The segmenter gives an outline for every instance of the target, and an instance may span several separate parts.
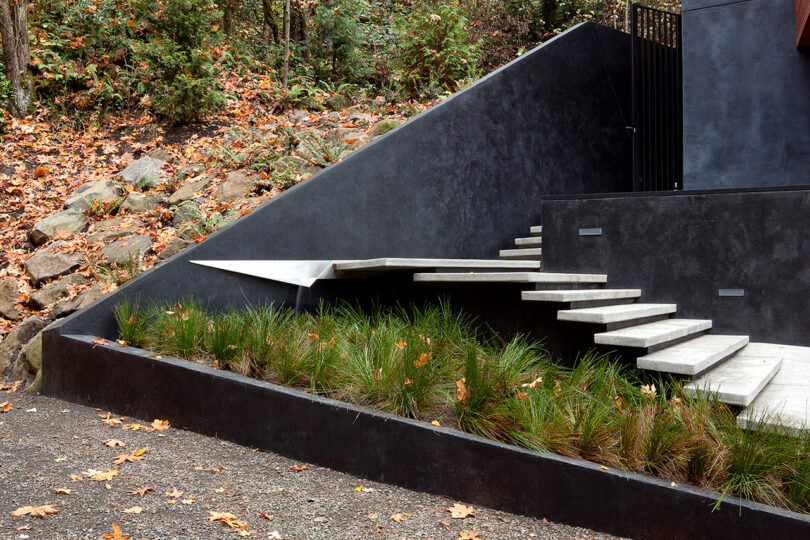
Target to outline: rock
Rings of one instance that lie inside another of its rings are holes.
[[[240,170],[228,173],[214,196],[219,202],[225,202],[234,200],[243,197],[249,188],[259,180],[258,176],[249,171]]]
[[[186,223],[196,221],[201,217],[201,213],[197,205],[192,203],[186,202],[178,207],[175,211],[172,220],[172,226],[176,228],[181,228]]]
[[[119,199],[123,192],[120,186],[109,180],[101,180],[83,184],[69,195],[64,205],[66,209],[82,211],[87,210],[91,208],[91,202],[95,201],[99,203],[109,203]]]
[[[41,248],[31,257],[24,262],[25,271],[30,277],[35,287],[44,281],[68,274],[77,269],[82,263],[82,256],[80,252],[66,253],[59,250],[70,245],[62,241],[57,241],[46,247]]]
[[[295,110],[290,114],[291,118],[294,123],[299,123],[310,115],[309,111],[297,109],[299,110]]]
[[[45,322],[36,315],[32,315],[14,327],[0,344],[0,372],[2,372],[7,368],[13,368],[15,362],[22,347],[28,342],[40,331],[45,327]]]
[[[207,177],[201,177],[191,182],[180,187],[167,199],[167,203],[171,205],[177,204],[183,201],[190,200],[197,197],[197,193],[207,187],[211,180],[211,177],[205,176]]]
[[[377,123],[374,127],[372,131],[374,136],[379,136],[383,135],[387,133],[401,124],[402,123],[398,121],[393,119],[386,119]]]
[[[300,169],[305,168],[308,164],[307,160],[297,156],[283,156],[275,161],[274,166],[274,170],[281,170]]]
[[[8,320],[15,321],[20,317],[15,303],[19,295],[19,282],[14,277],[11,277],[0,280],[0,314]]]
[[[338,94],[328,97],[324,102],[327,108],[333,111],[338,111],[352,106],[353,104],[351,100],[347,97],[343,95]]]
[[[348,118],[349,121],[355,124],[364,124],[368,125],[372,119],[372,115],[365,113],[352,113]]]
[[[20,350],[13,368],[13,378],[16,380],[22,380],[26,382],[25,391],[33,393],[41,391],[42,344],[42,329],[36,335],[27,342]]]
[[[101,282],[97,284],[81,293],[72,299],[58,304],[54,309],[53,314],[55,318],[61,318],[79,310],[83,309],[87,307],[105,294]]]
[[[336,128],[330,132],[328,137],[330,140],[335,142],[340,141],[344,142],[349,145],[349,149],[354,149],[362,145],[361,143],[364,139],[365,134],[361,131],[344,128]]]
[[[307,96],[300,101],[300,105],[305,109],[311,111],[323,111],[323,106],[318,99],[312,96]]]
[[[85,284],[86,278],[80,274],[74,273],[46,285],[41,289],[32,294],[29,302],[36,310],[41,310],[63,298],[68,297],[74,288]]]
[[[129,261],[136,260],[140,261],[146,253],[152,249],[151,239],[147,236],[141,235],[135,235],[117,240],[106,246],[101,250],[100,255],[107,263],[121,265]]]
[[[92,244],[102,242],[107,242],[135,234],[139,228],[144,226],[143,222],[134,216],[120,216],[95,223],[90,230],[90,232],[86,238],[86,244]]]
[[[204,172],[205,168],[201,165],[196,164],[192,164],[180,168],[176,173],[174,178],[177,183],[182,182],[188,178],[195,177]]]
[[[192,244],[191,242],[176,236],[169,240],[165,248],[158,254],[158,260],[165,260],[173,256]]]
[[[124,201],[121,208],[127,212],[147,212],[161,205],[157,198],[157,197],[137,192],[130,192]]]
[[[169,163],[173,163],[175,160],[174,156],[167,150],[160,148],[153,150],[146,155],[151,158]]]
[[[38,245],[44,244],[49,240],[60,230],[67,230],[72,234],[76,234],[86,230],[85,217],[81,212],[74,210],[66,210],[55,214],[37,222],[29,233],[29,238],[33,244]]]
[[[154,158],[149,156],[145,156],[133,162],[120,173],[120,177],[124,183],[134,185],[142,189],[163,183],[167,180],[167,175],[163,172],[162,168],[165,162],[163,160]]]

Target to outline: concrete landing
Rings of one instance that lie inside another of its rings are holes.
[[[712,320],[678,319],[665,320],[603,333],[595,334],[594,339],[596,344],[624,347],[647,348],[691,335],[711,328]]]
[[[606,324],[616,322],[621,322],[674,313],[677,309],[676,304],[626,304],[558,311],[558,320],[576,322],[598,324]]]
[[[743,428],[753,428],[763,424],[768,427],[784,426],[793,429],[810,429],[810,347],[802,347],[760,343],[751,343],[745,350],[751,354],[773,355],[781,358],[781,368],[751,404],[738,415],[737,420],[738,425]]]
[[[747,345],[749,341],[748,336],[718,335],[704,335],[699,337],[638,358],[637,368],[684,375],[695,375],[702,372]]]
[[[780,356],[744,354],[746,349],[684,386],[684,390],[691,395],[695,395],[699,392],[715,395],[719,401],[729,404],[743,406],[748,406],[779,370],[782,360]]]

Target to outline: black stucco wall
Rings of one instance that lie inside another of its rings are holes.
[[[126,284],[116,293],[161,301],[195,294],[218,305],[267,300],[296,301],[296,288],[189,264],[190,259],[336,259],[393,256],[432,257],[497,257],[499,249],[509,247],[514,237],[527,235],[529,227],[540,223],[540,199],[549,194],[611,192],[628,190],[630,181],[631,149],[625,126],[629,108],[630,57],[628,36],[590,23],[580,25],[541,46],[273,200],[212,237]],[[114,297],[67,321],[67,332],[100,334],[114,333],[109,309]]]
[[[734,192],[621,195],[575,200],[547,200],[543,201],[544,271],[596,271],[608,273],[608,287],[637,287],[643,290],[642,301],[678,303],[677,317],[714,319],[713,332],[748,334],[752,340],[810,346],[810,187],[785,190]],[[721,289],[744,289],[744,297],[720,297],[717,292]],[[579,236],[579,228],[602,228],[603,236]]]
[[[793,0],[683,0],[684,148],[684,188],[689,189],[800,185],[810,183],[810,51],[797,49],[795,43],[795,8]]]

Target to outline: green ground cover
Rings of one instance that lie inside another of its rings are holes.
[[[570,369],[554,363],[539,343],[520,336],[507,340],[474,325],[470,317],[445,305],[364,310],[349,305],[323,306],[314,313],[300,313],[274,305],[256,306],[240,311],[211,311],[195,299],[162,306],[122,303],[113,308],[122,340],[130,345],[232,371],[274,383],[483,436],[538,451],[579,458],[624,470],[639,472],[810,514],[810,439],[807,435],[775,430],[744,430],[737,427],[733,410],[711,398],[687,396],[678,380],[671,378],[651,378],[650,374],[624,366],[610,357],[587,353]]]

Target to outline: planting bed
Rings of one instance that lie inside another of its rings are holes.
[[[102,406],[133,416],[169,416],[172,423],[375,479],[449,495],[510,511],[546,517],[634,537],[734,537],[744,530],[749,534],[808,534],[810,520],[804,516],[729,497],[682,485],[685,480],[801,509],[806,507],[807,451],[800,441],[773,432],[757,435],[737,430],[729,411],[713,401],[687,399],[676,384],[665,383],[666,395],[604,359],[589,359],[570,371],[552,365],[534,345],[518,339],[507,343],[476,336],[462,316],[442,308],[376,313],[370,317],[350,308],[324,309],[317,315],[298,315],[271,308],[256,308],[244,313],[207,314],[198,305],[186,302],[143,311],[130,304],[118,304],[115,312],[124,337],[150,347],[154,352],[104,342],[92,336],[59,336],[57,327],[46,334],[46,343],[61,341],[61,360],[47,364],[43,382],[46,393]],[[364,405],[488,436],[495,441],[458,431],[367,409]],[[237,375],[236,371],[307,389],[307,393]],[[516,443],[533,450],[559,452],[561,456],[521,449],[501,442]],[[160,357],[165,353],[196,359],[192,362]],[[658,474],[660,479],[636,471]]]

